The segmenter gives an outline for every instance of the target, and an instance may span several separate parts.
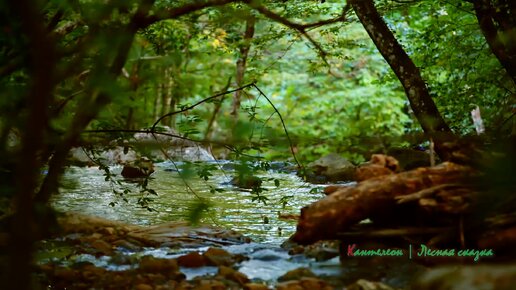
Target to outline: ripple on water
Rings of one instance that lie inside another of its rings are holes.
[[[193,178],[186,181],[189,187],[195,191],[196,195],[192,194],[185,186],[185,181],[181,180],[177,172],[169,171],[174,166],[169,162],[156,164],[156,171],[149,182],[149,188],[155,189],[159,196],[149,196],[155,200],[150,205],[157,211],[151,212],[138,206],[136,200],[142,196],[134,183],[128,183],[120,179],[121,166],[111,166],[111,173],[116,174],[115,178],[121,182],[122,186],[106,182],[102,171],[95,168],[85,168],[73,167],[66,172],[64,182],[70,185],[62,188],[62,194],[56,196],[53,201],[56,208],[65,211],[76,211],[84,213],[135,224],[156,224],[172,221],[184,220],[188,217],[190,207],[201,198],[207,201],[211,205],[203,222],[239,231],[257,241],[278,245],[287,237],[295,231],[295,221],[284,220],[278,219],[278,212],[289,214],[298,214],[301,207],[321,198],[322,194],[313,194],[309,192],[315,186],[304,183],[300,178],[291,173],[267,172],[261,172],[258,176],[270,179],[264,182],[263,186],[268,190],[262,194],[270,198],[266,204],[251,201],[252,194],[226,184],[232,175],[231,171],[214,171],[208,182],[198,178]],[[118,196],[114,194],[113,190],[123,191],[123,188],[129,188],[132,192],[126,196],[129,202],[125,202]],[[213,194],[209,192],[210,186],[223,188],[224,192]],[[281,197],[292,196],[284,208],[281,202]],[[280,179],[280,187],[275,187],[273,179]],[[116,202],[115,208],[110,206],[110,202]],[[265,216],[269,223],[264,223]]]

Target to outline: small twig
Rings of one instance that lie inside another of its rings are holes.
[[[62,101],[56,109],[54,110],[52,114],[55,116],[57,116],[67,104],[70,101],[76,96],[84,92],[84,89],[82,89],[72,94]]]
[[[296,163],[300,169],[304,168],[298,160],[296,156],[292,142],[287,129],[284,121],[282,117],[282,116],[273,103],[261,90],[260,88],[253,83],[252,86],[259,91],[259,92],[268,102],[279,116],[280,120],[286,136],[288,140],[291,151],[291,152]]]

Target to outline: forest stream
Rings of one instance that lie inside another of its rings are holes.
[[[53,203],[56,209],[62,212],[75,212],[144,227],[170,222],[186,221],[191,214],[191,207],[203,197],[210,204],[200,222],[216,227],[236,231],[251,239],[245,242],[231,241],[216,245],[233,255],[242,255],[247,258],[235,264],[235,268],[249,278],[251,282],[264,283],[270,286],[278,283],[287,272],[301,268],[307,268],[334,287],[347,285],[359,279],[379,281],[394,287],[406,287],[422,267],[406,259],[397,259],[390,264],[365,262],[360,259],[339,260],[336,249],[323,249],[311,257],[304,254],[293,253],[281,246],[295,230],[296,219],[285,217],[298,215],[300,208],[322,198],[321,186],[306,183],[294,173],[283,170],[286,166],[279,164],[274,170],[264,171],[257,175],[265,181],[261,186],[267,190],[262,194],[268,197],[266,204],[252,200],[252,193],[231,185],[230,181],[234,173],[231,162],[217,162],[221,169],[214,172],[207,182],[197,177],[185,181],[195,194],[188,191],[176,168],[181,164],[158,163],[148,186],[158,192],[149,206],[154,210],[150,211],[136,204],[136,200],[140,195],[136,185],[122,180],[122,186],[131,187],[133,193],[127,193],[128,203],[113,194],[113,188],[119,186],[106,181],[102,171],[95,167],[69,167],[63,181],[62,194],[55,196]],[[116,247],[113,255],[109,256],[73,251],[64,241],[67,237],[44,241],[41,245],[38,255],[40,263],[52,262],[57,264],[70,266],[86,262],[110,271],[122,271],[138,267],[137,261],[148,255],[158,258],[174,259],[191,252],[205,252],[214,244],[207,240],[200,240],[197,245],[183,244],[178,247],[164,245],[137,249],[129,247]],[[216,275],[217,266],[180,267],[187,280],[204,275]],[[122,168],[115,166],[110,169],[118,177]],[[225,189],[220,192],[210,193],[210,186]],[[116,201],[114,207],[109,204]]]

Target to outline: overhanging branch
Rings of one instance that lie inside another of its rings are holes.
[[[334,18],[307,24],[302,24],[296,23],[272,11],[261,5],[257,5],[252,2],[254,1],[245,1],[249,6],[257,11],[261,14],[270,19],[286,26],[297,31],[307,39],[314,46],[325,63],[328,64],[326,58],[327,52],[323,49],[319,43],[312,38],[307,32],[308,29],[313,28],[321,27],[322,26],[339,22],[343,22],[347,20],[346,13],[352,8],[347,4],[343,9],[342,14]]]

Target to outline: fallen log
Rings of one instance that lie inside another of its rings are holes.
[[[397,202],[396,197],[420,192],[426,188],[431,188],[443,184],[467,184],[480,174],[470,167],[447,162],[434,167],[420,168],[402,173],[371,178],[359,183],[354,187],[341,188],[322,199],[302,209],[296,232],[291,239],[295,242],[301,244],[310,244],[320,240],[330,240],[339,238],[338,233],[342,233],[351,226],[371,216],[381,217],[383,213],[391,213],[396,210]],[[412,216],[403,216],[402,218],[411,220]]]

